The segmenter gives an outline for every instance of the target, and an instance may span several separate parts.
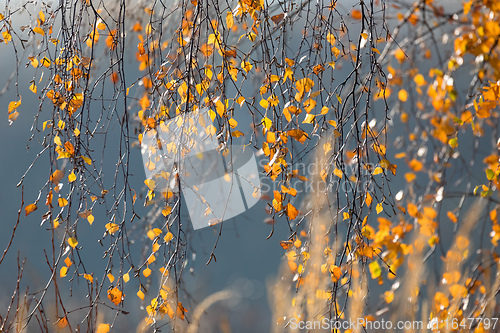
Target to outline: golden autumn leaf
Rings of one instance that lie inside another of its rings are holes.
[[[43,36],[45,35],[45,32],[39,27],[35,27],[34,29],[33,27],[33,32],[37,33]]]
[[[68,175],[68,182],[70,182],[70,183],[75,181],[76,180],[76,176],[74,172],[70,172],[72,173]]]
[[[154,180],[150,179],[146,179],[144,182],[146,185],[150,190],[154,190],[155,186],[155,184],[156,184]]]
[[[100,323],[97,328],[97,329],[96,333],[108,333],[110,330],[110,326],[108,325],[110,324]]]
[[[109,234],[113,234],[119,231],[119,226],[117,224],[113,223],[107,223],[105,226],[106,229]]]
[[[292,129],[287,132],[289,136],[301,143],[304,143],[307,138],[308,138],[307,133],[303,131],[300,129]]]
[[[119,305],[121,303],[125,296],[122,292],[121,290],[120,290],[116,287],[115,287],[107,291],[108,295],[108,297],[115,305]]]
[[[59,198],[58,199],[58,203],[59,207],[63,207],[67,205],[68,205],[68,203],[67,199],[61,197]]]
[[[169,242],[173,239],[174,235],[170,232],[167,232],[168,233],[164,236],[164,240],[166,244],[167,243]]]
[[[78,242],[75,237],[70,237],[68,240],[68,245],[72,247],[73,248],[75,248],[78,244]]]
[[[361,11],[357,10],[353,10],[351,11],[351,15],[354,19],[359,20],[363,19],[362,18],[362,14]]]
[[[372,198],[371,194],[367,192],[366,194],[365,201],[366,205],[369,206],[371,205],[373,199]]]
[[[341,179],[342,179],[343,175],[343,174],[342,170],[341,170],[337,168],[335,168],[333,172],[334,175]]]
[[[299,211],[290,203],[288,203],[287,206],[286,213],[287,211],[287,216],[292,220],[296,218],[299,214]]]
[[[37,209],[37,205],[34,203],[30,204],[25,207],[25,213],[27,217],[30,213],[31,213]]]
[[[372,261],[369,265],[369,270],[371,274],[372,279],[375,279],[381,276],[382,271],[378,262],[376,261]]]

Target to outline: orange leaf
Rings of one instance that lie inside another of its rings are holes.
[[[372,202],[372,197],[370,193],[367,193],[366,195],[365,202],[367,206],[370,206]]]
[[[67,205],[68,203],[68,201],[64,198],[58,198],[58,203],[59,207],[63,207]]]
[[[454,223],[457,223],[457,218],[453,212],[449,211],[447,213],[448,218]]]
[[[398,93],[398,97],[401,102],[406,102],[408,97],[408,95],[405,89],[401,89]]]
[[[73,248],[75,248],[78,244],[78,242],[75,237],[70,237],[68,240],[68,244]]]
[[[353,10],[351,13],[351,15],[354,19],[359,20],[363,19],[362,18],[362,14],[361,11],[357,10]]]
[[[64,145],[65,148],[67,152],[71,154],[72,155],[74,155],[75,151],[73,144],[71,142],[67,141]]]
[[[108,298],[116,305],[117,305],[122,301],[125,296],[117,287],[112,288],[114,289],[108,290]]]
[[[25,213],[27,217],[30,213],[31,213],[37,209],[37,205],[34,203],[32,204],[30,204],[25,207]]]
[[[60,181],[63,177],[64,176],[64,172],[60,170],[56,170],[49,178],[52,183],[56,185],[58,185]]]
[[[96,333],[108,333],[110,331],[110,327],[109,324],[100,323],[98,326]]]
[[[117,224],[113,223],[107,223],[105,226],[106,229],[109,234],[113,234],[118,231],[119,231],[119,226]]]
[[[336,175],[338,178],[342,179],[343,175],[342,171],[340,169],[336,168],[335,168],[333,172],[335,176]]]
[[[288,203],[287,206],[287,216],[292,220],[296,218],[299,215],[299,211],[290,203]]]

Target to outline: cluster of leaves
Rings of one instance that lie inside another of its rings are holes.
[[[127,298],[123,289],[132,278],[139,283],[138,298],[147,302],[145,323],[159,329],[165,322],[183,321],[189,312],[182,303],[182,277],[189,247],[188,224],[180,220],[181,194],[157,189],[158,179],[146,179],[144,188],[134,191],[129,183],[131,149],[173,117],[207,107],[213,124],[205,124],[207,135],[217,136],[222,149],[239,140],[265,155],[264,174],[272,180],[274,191],[265,194],[272,236],[276,222],[288,225],[289,239],[279,241],[285,252],[287,275],[293,275],[290,292],[301,296],[293,297],[288,318],[312,315],[310,304],[320,301],[319,316],[335,319],[346,318],[350,297],[362,304],[368,278],[381,285],[391,282],[381,302],[386,309],[408,299],[416,310],[428,296],[419,289],[438,290],[432,298],[426,318],[451,319],[495,317],[491,305],[499,288],[496,250],[500,235],[495,194],[499,183],[498,129],[500,8],[494,1],[470,1],[454,11],[447,11],[434,1],[391,3],[375,0],[348,5],[335,2],[291,2],[182,0],[172,5],[157,3],[130,10],[124,0],[112,4],[90,1],[64,2],[58,7],[28,2],[17,8],[8,5],[0,20],[3,47],[11,47],[16,57],[16,79],[24,63],[33,79],[16,85],[18,98],[8,104],[8,119],[11,124],[24,115],[20,89],[24,86],[41,101],[34,119],[32,141],[38,140],[42,148],[27,173],[43,154],[50,160],[46,181],[34,199],[26,196],[25,216],[45,207],[41,222],[48,224],[53,254],[47,261],[52,273],[43,294],[32,295],[36,300],[23,322],[27,326],[35,315],[39,323],[46,321],[42,305],[49,286],[56,288],[56,315],[59,326],[73,328],[65,302],[58,280],[84,278],[88,288],[88,304],[84,306],[87,330],[107,331],[110,325],[97,322],[98,306],[103,303],[119,312]],[[79,241],[83,223],[100,229],[106,262],[103,272],[87,271],[85,248]],[[470,251],[475,236],[481,244],[486,235],[476,235],[463,213],[475,196],[488,202],[473,220],[490,229],[490,250]],[[315,183],[313,193],[326,197],[311,206],[298,193],[297,181]],[[110,150],[116,153],[114,183],[106,184],[103,171]],[[152,207],[140,224],[136,210],[138,192],[145,192],[144,205]],[[433,261],[437,267],[434,272],[435,287],[424,283],[425,263]],[[134,53],[138,68],[136,76],[125,73],[126,55]],[[143,246],[140,262],[133,262],[130,244],[137,238]],[[401,266],[417,273],[402,281]],[[299,167],[306,163],[316,164],[315,175]],[[466,272],[463,263],[474,258],[479,263]],[[23,16],[31,23],[18,28],[15,21]],[[321,164],[311,159],[312,151],[320,152]],[[369,310],[371,320],[385,314]],[[214,260],[218,238],[207,262]],[[322,222],[318,226],[313,217],[320,213]],[[157,175],[168,179],[175,171]],[[351,314],[367,315],[352,307]],[[109,130],[115,122],[120,126],[118,131]],[[474,327],[479,332],[487,328],[480,324]],[[444,237],[452,231],[454,242]],[[397,193],[394,184],[405,184]]]

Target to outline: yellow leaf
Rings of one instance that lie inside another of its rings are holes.
[[[315,116],[316,115],[311,114],[307,114],[303,122],[302,123],[312,124],[313,120],[314,122]]]
[[[262,119],[262,123],[266,129],[267,130],[269,130],[272,124],[272,122],[269,118],[265,117]]]
[[[107,223],[105,226],[106,229],[109,234],[113,234],[118,231],[119,231],[119,226],[117,224],[113,223]]]
[[[349,213],[345,212],[343,214],[343,220],[346,220],[350,218],[350,217]]]
[[[90,225],[92,225],[94,221],[94,217],[92,214],[87,217],[87,221],[88,221]]]
[[[242,96],[241,96],[237,98],[236,101],[241,107],[245,101],[245,98]]]
[[[31,65],[35,68],[37,68],[39,64],[38,60],[34,57],[29,57],[27,58],[31,60],[30,61]]]
[[[86,164],[91,165],[91,159],[89,158],[90,157],[80,156],[84,161]]]
[[[37,205],[34,203],[32,204],[30,204],[25,207],[25,213],[27,217],[30,213],[31,213],[37,209]]]
[[[33,28],[33,30],[34,32],[39,34],[43,36],[44,36],[45,32],[40,27],[37,27]]]
[[[117,287],[112,288],[114,289],[108,290],[108,298],[116,305],[118,305],[122,300],[125,296]]]
[[[233,27],[234,23],[234,19],[233,15],[231,11],[228,11],[227,16],[226,14],[226,18],[227,28],[230,29]]]
[[[405,61],[406,60],[406,56],[404,52],[404,51],[399,48],[395,51],[395,56],[397,60],[401,63]]]
[[[98,326],[96,333],[108,333],[110,331],[110,327],[109,324],[100,323]]]
[[[137,296],[142,300],[144,300],[145,295],[144,294],[142,291],[143,290],[139,290],[137,293]]]
[[[365,202],[367,206],[370,206],[372,202],[372,197],[370,193],[367,193],[366,195]]]
[[[427,82],[426,83],[425,79],[422,74],[417,74],[414,78],[414,82],[420,87],[426,84]]]
[[[213,125],[208,126],[205,130],[205,131],[207,134],[208,135],[213,136],[215,135],[217,130],[216,129]]]
[[[327,35],[326,39],[332,46],[334,45],[336,41],[336,37],[334,35],[329,32]]]
[[[457,223],[457,218],[453,212],[449,211],[447,213],[448,218],[454,223]]]
[[[109,278],[110,283],[114,283],[112,282],[116,279],[114,277],[110,272],[108,275],[107,273],[108,280]]]
[[[259,103],[259,105],[265,109],[267,109],[269,105],[269,103],[266,99],[262,99]]]
[[[68,180],[70,183],[75,181],[76,180],[76,176],[74,172],[72,172],[72,173],[68,175]]]
[[[6,44],[13,39],[12,38],[12,37],[10,33],[8,32],[10,31],[6,31],[2,32],[2,35]]]
[[[148,266],[147,268],[143,270],[143,274],[145,277],[149,277],[151,273],[151,268],[150,270]]]
[[[380,214],[383,210],[383,208],[382,203],[377,203],[376,208],[377,215],[378,214]]]
[[[245,136],[244,135],[241,131],[237,130],[233,131],[231,133],[232,136],[237,138],[241,136]]]
[[[67,275],[68,267],[64,266],[62,267],[61,267],[59,276],[61,277],[61,278],[66,276]]]
[[[78,242],[75,237],[70,237],[68,240],[69,247],[70,245],[73,249],[74,248],[78,245]]]
[[[59,207],[63,207],[67,205],[68,203],[68,201],[64,198],[60,197],[62,198],[58,198],[58,203]]]
[[[170,206],[166,206],[162,211],[162,213],[165,217],[169,215],[170,213],[171,215],[172,207]]]
[[[332,149],[332,145],[328,142],[324,144],[323,143],[323,147],[325,154],[325,155]]]
[[[335,176],[336,175],[338,178],[342,179],[343,174],[341,170],[337,168],[335,168],[333,172]]]
[[[72,261],[68,258],[70,257],[66,257],[64,261],[64,262],[68,268],[69,267],[72,265]]]
[[[234,129],[238,124],[238,123],[234,118],[230,118],[232,119],[229,119],[228,124],[229,122],[230,127]]]
[[[91,283],[93,283],[93,276],[90,274],[84,274],[84,278],[86,279]]]
[[[173,239],[174,235],[170,232],[168,232],[164,237],[164,241],[167,243],[171,241]]]
[[[375,279],[381,276],[382,271],[377,261],[372,261],[369,265],[369,270],[371,274],[372,279]]]
[[[152,263],[156,260],[156,258],[152,253],[148,258],[147,263],[148,265]]]
[[[407,101],[408,95],[405,89],[401,89],[398,93],[398,97],[400,101],[405,102]]]
[[[394,292],[392,291],[388,291],[384,292],[384,299],[388,304],[392,302],[394,299]]]
[[[276,141],[276,136],[274,132],[268,131],[266,135],[266,141],[269,143],[275,143]]]
[[[63,177],[64,176],[64,172],[60,170],[56,170],[50,177],[50,180],[53,184],[58,185],[60,181]]]
[[[373,170],[373,175],[377,175],[383,173],[383,169],[380,167],[376,167],[374,171]]]
[[[292,220],[296,218],[298,216],[299,212],[291,203],[288,203],[287,206],[287,216]]]
[[[123,279],[126,284],[130,279],[129,274],[127,273],[123,275]]]
[[[32,92],[36,94],[37,92],[37,87],[34,82],[30,85],[29,89],[32,91]]]
[[[155,186],[155,181],[151,179],[146,179],[144,182],[146,185],[150,190],[154,190]]]
[[[8,113],[10,113],[17,109],[21,104],[21,99],[18,101],[13,101],[9,103],[8,108]]]

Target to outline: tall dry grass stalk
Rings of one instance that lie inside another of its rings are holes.
[[[310,192],[300,210],[307,216],[307,223],[304,231],[307,235],[306,239],[299,248],[289,249],[279,270],[278,280],[268,283],[269,299],[273,314],[270,332],[274,333],[295,331],[290,324],[290,320],[313,322],[320,322],[324,317],[329,318],[331,311],[336,306],[331,306],[332,302],[331,279],[329,271],[330,265],[334,264],[335,257],[338,249],[334,248],[330,249],[329,231],[332,224],[332,216],[337,214],[336,210],[332,215],[332,206],[328,199],[327,193],[316,191]],[[303,264],[303,271],[291,275],[288,263],[292,254]],[[314,163],[324,168],[312,168],[317,170],[321,169],[326,170],[326,159],[322,149],[317,149]],[[324,181],[319,173],[308,175],[311,181],[320,184]],[[327,260],[327,253],[329,249],[333,252],[333,260]],[[324,142],[320,141],[317,147],[323,147]],[[317,190],[321,186],[312,186]],[[304,257],[309,258],[302,262]],[[325,272],[325,263],[327,268]]]
[[[210,306],[217,302],[225,300],[230,299],[236,296],[235,292],[231,290],[224,290],[215,293],[207,297],[195,308],[191,323],[188,327],[186,333],[194,333],[201,332],[200,323],[203,315]]]
[[[471,247],[471,235],[473,227],[477,224],[478,220],[485,208],[486,204],[486,200],[480,199],[474,203],[468,212],[454,239],[451,247],[446,256],[445,274],[450,275],[456,274],[457,271],[461,277],[459,283],[460,285],[465,286],[467,277],[463,269],[464,260],[469,256],[469,250]],[[454,315],[460,307],[461,297],[455,297],[448,310],[449,315]],[[442,284],[439,291],[447,294],[449,286]],[[449,326],[444,328],[445,333],[451,332],[451,327]],[[498,273],[494,284],[499,284],[500,282]],[[491,301],[494,302],[494,295]],[[485,303],[490,305],[490,302]]]

